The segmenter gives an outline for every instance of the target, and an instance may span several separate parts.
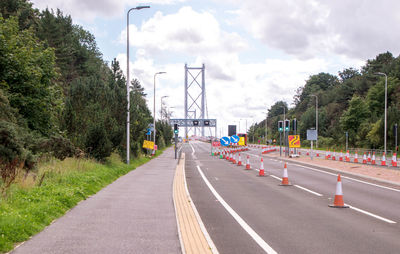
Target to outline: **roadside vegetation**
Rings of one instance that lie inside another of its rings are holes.
[[[13,244],[26,240],[81,201],[149,159],[145,157],[146,151],[142,147],[148,125],[154,121],[146,102],[146,95],[142,86],[138,80],[131,80],[130,106],[131,118],[130,138],[131,165],[127,166],[123,161],[126,156],[126,80],[116,58],[111,63],[103,60],[93,35],[82,27],[74,24],[71,17],[63,14],[61,10],[40,10],[32,8],[32,3],[28,0],[1,0],[0,6],[0,251],[7,251],[13,248]],[[172,129],[166,121],[156,121],[157,147],[161,149],[171,145]]]
[[[286,102],[278,101],[268,109],[268,140],[276,140],[275,144],[279,145],[278,121],[283,119],[283,107],[286,112],[286,118],[292,120],[296,118],[298,122],[297,134],[301,135],[301,143],[305,146],[310,146],[310,142],[306,140],[306,131],[315,127],[316,103],[315,94],[318,98],[318,148],[344,148],[346,140],[345,132],[348,132],[348,141],[349,147],[373,149],[383,149],[384,143],[385,77],[376,73],[384,73],[388,75],[387,88],[387,150],[395,150],[395,141],[394,126],[400,124],[400,56],[394,57],[389,51],[378,55],[375,59],[369,59],[361,69],[348,68],[335,75],[324,73],[312,75],[306,80],[305,84],[300,84],[293,101],[294,107],[289,108]],[[254,139],[255,143],[263,139],[265,132],[265,120],[251,126],[248,134],[250,142]]]
[[[112,153],[118,153],[122,159],[126,157],[126,80],[117,60],[108,63],[103,60],[93,35],[82,27],[74,24],[71,17],[63,14],[61,10],[39,10],[32,8],[32,3],[28,0],[0,0],[0,171],[1,175],[0,191],[3,196],[17,179],[17,175],[21,171],[26,175],[36,170],[39,163],[54,159],[79,158],[93,159],[104,163]],[[139,157],[146,152],[142,147],[148,125],[154,121],[146,102],[146,95],[142,86],[138,80],[132,80],[130,111],[131,136],[130,150],[133,158]],[[166,121],[156,121],[158,149],[171,145],[172,130]]]
[[[14,183],[7,191],[6,195],[0,195],[0,252],[3,253],[9,251],[14,248],[15,244],[26,240],[35,234],[41,231],[54,220],[60,217],[77,204],[94,194],[121,176],[141,165],[149,161],[151,158],[147,156],[141,156],[132,161],[130,165],[123,163],[119,155],[114,153],[103,163],[96,162],[94,159],[78,158],[68,158],[62,161],[57,159],[52,159],[42,163],[33,171],[28,174],[21,172],[18,174]],[[163,152],[157,151],[156,157]]]

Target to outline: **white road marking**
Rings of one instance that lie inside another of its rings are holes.
[[[396,222],[385,218],[372,213],[366,211],[355,207],[348,204],[344,204],[350,207],[352,209],[359,212],[370,216],[375,218],[386,222],[392,224],[396,224]]]
[[[189,143],[192,149],[192,157],[194,155],[195,151],[194,146],[193,148],[192,144]]]
[[[304,187],[297,185],[293,185],[296,187],[303,190],[313,194],[317,196],[324,196],[322,194],[315,192]]]
[[[239,224],[254,240],[266,253],[277,253],[276,251],[272,249],[272,247],[265,242],[244,220],[233,210],[217,192],[205,176],[200,167],[198,165],[197,167],[198,171],[202,177],[204,181],[210,190],[213,194],[223,206]]]
[[[269,175],[272,177],[280,181],[282,180],[282,179],[274,175]]]
[[[384,186],[383,186],[376,184],[360,180],[356,179],[346,176],[340,176],[343,178],[354,181],[362,183],[373,186],[385,189],[390,190],[397,192],[400,192],[400,190]],[[321,170],[305,166],[301,165],[297,165],[297,166],[313,170],[318,172],[327,174],[337,176],[337,174],[335,173],[328,172]]]

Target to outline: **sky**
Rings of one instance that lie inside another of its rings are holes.
[[[339,0],[333,1],[317,0],[156,0],[147,2],[131,0],[32,0],[35,8],[61,9],[64,14],[71,16],[75,24],[80,25],[94,35],[104,60],[110,63],[114,58],[118,60],[122,69],[126,75],[127,12],[130,8],[147,4],[152,8],[131,11],[129,28],[130,38],[130,77],[138,79],[144,87],[150,109],[153,110],[154,73],[162,71],[167,73],[156,76],[156,109],[159,113],[161,96],[168,96],[162,101],[173,113],[172,118],[184,118],[184,66],[197,67],[205,66],[206,103],[208,114],[205,118],[217,119],[217,136],[227,135],[227,126],[233,124],[242,133],[254,123],[265,119],[267,110],[275,103],[282,100],[293,108],[293,98],[298,88],[304,85],[307,79],[312,75],[325,72],[335,75],[340,71],[350,67],[358,69],[364,65],[367,59],[373,59],[379,54],[388,51],[398,57],[400,49],[400,20],[400,0]],[[191,95],[195,96],[197,91],[193,90]]]

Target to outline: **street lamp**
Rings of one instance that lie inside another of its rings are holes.
[[[164,74],[167,72],[158,72],[154,74],[154,87],[153,104],[153,117],[154,115],[153,122],[153,129],[154,127],[153,135],[154,147],[156,144],[156,128],[155,121],[156,117],[155,110],[155,105],[156,89],[156,76],[159,74]],[[155,155],[155,151],[153,147],[153,152]]]
[[[384,152],[386,156],[386,150],[387,132],[387,76],[386,74],[381,72],[377,72],[376,75],[380,75],[385,76],[385,103],[384,120]]]
[[[160,111],[161,121],[163,118],[163,103],[162,103],[164,98],[170,97],[168,96],[162,96],[160,99]]]
[[[311,94],[310,96],[315,96],[316,100],[316,127],[317,137],[316,144],[316,148],[318,148],[318,96],[316,95]]]
[[[127,164],[131,163],[130,162],[130,86],[129,67],[129,15],[130,11],[134,10],[138,10],[146,8],[150,8],[150,6],[138,6],[128,10],[127,15],[127,82],[126,86],[127,88],[127,126],[126,130],[127,138]]]

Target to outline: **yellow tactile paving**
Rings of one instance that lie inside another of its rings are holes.
[[[173,193],[176,212],[180,233],[181,239],[183,252],[187,254],[191,254],[212,253],[211,249],[201,228],[191,204],[191,200],[186,191],[184,173],[185,155],[182,153],[182,157],[177,167],[174,179],[173,188]]]

